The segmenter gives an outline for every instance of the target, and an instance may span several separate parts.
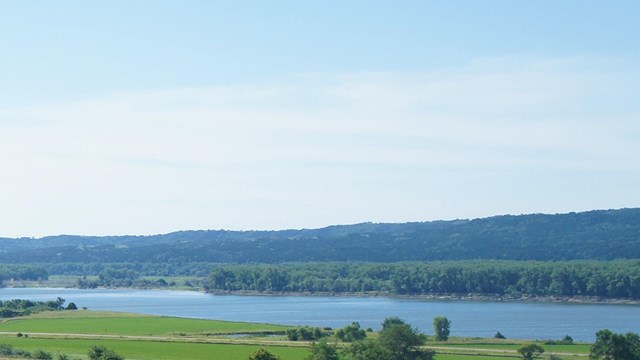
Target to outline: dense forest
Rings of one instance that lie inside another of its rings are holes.
[[[214,270],[204,286],[209,291],[224,291],[360,293],[364,292],[400,295],[465,295],[469,294],[518,297],[529,296],[552,296],[563,297],[586,296],[606,298],[623,298],[640,299],[640,260],[627,260],[608,262],[582,261],[559,262],[485,261],[465,261],[422,263],[318,263],[221,265]]]
[[[0,282],[8,281],[13,280],[39,280],[48,278],[49,273],[45,267],[41,266],[19,265],[12,265],[0,264]]]
[[[238,231],[216,230],[184,231],[152,236],[117,236],[97,237],[64,235],[40,238],[0,239],[0,263],[134,263],[142,259],[151,263],[168,263],[179,264],[196,262],[239,263],[320,262],[343,261],[378,262],[465,260],[539,260],[543,261],[640,259],[640,209],[621,209],[550,215],[537,214],[512,216],[508,215],[481,219],[389,224],[366,223],[354,225],[334,226],[318,229],[267,231]]]
[[[43,238],[0,239],[0,281],[45,280],[51,275],[77,276],[77,287],[166,287],[176,285],[175,281],[164,277],[184,277],[182,286],[216,291],[296,292],[313,293],[367,293],[401,295],[461,295],[472,294],[514,297],[541,296],[590,296],[594,297],[640,299],[640,208],[551,215],[497,216],[483,219],[394,224],[367,223],[307,230],[255,231],[228,231],[224,230],[184,231],[162,235],[93,237],[63,235]]]

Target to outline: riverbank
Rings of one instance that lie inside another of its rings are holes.
[[[375,297],[432,301],[474,301],[497,302],[561,303],[640,305],[640,299],[591,297],[592,296],[541,296],[523,295],[519,296],[482,294],[395,294],[384,292],[304,292],[242,291],[234,291],[214,290],[206,291],[202,286],[192,286],[191,283],[199,283],[195,278],[188,281],[174,281],[178,278],[171,280],[172,286],[132,286],[98,287],[94,289],[151,290],[191,291],[217,295],[260,296],[268,296],[281,297],[288,296],[311,297]],[[30,281],[8,282],[2,283],[3,287],[16,288],[53,288],[86,289],[77,286],[77,277],[66,277],[56,276],[53,281]]]
[[[268,296],[283,297],[287,296],[330,297],[377,297],[399,299],[403,299],[433,301],[464,301],[505,302],[557,303],[598,304],[640,305],[640,299],[610,299],[598,297],[578,296],[568,297],[542,296],[514,296],[479,294],[429,294],[405,295],[377,292],[349,292],[345,293],[325,292],[270,292],[248,291],[230,291],[214,290],[205,292],[214,295],[258,296]]]

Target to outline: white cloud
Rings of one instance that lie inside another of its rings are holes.
[[[5,174],[0,195],[2,218],[0,233],[8,235],[40,235],[64,232],[81,233],[149,233],[191,228],[274,228],[311,226],[359,221],[398,221],[486,215],[503,212],[549,211],[638,204],[638,196],[624,196],[622,191],[597,197],[584,186],[574,186],[585,173],[601,175],[605,183],[629,184],[640,177],[635,157],[640,151],[639,105],[631,100],[638,98],[639,73],[607,71],[606,62],[583,59],[528,61],[521,59],[483,59],[466,67],[426,73],[303,74],[274,83],[239,86],[128,91],[86,101],[0,110],[0,163]],[[543,199],[530,188],[553,193],[556,198]],[[589,186],[599,183],[597,177],[589,179]],[[565,183],[554,183],[554,175]]]

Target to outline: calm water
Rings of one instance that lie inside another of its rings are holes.
[[[607,328],[617,332],[640,332],[640,306],[628,305],[609,305],[483,302],[471,301],[442,301],[347,297],[321,297],[215,296],[196,292],[176,291],[98,290],[60,289],[23,289],[5,288],[0,290],[0,300],[19,298],[38,300],[53,300],[59,296],[89,309],[131,312],[170,316],[286,324],[305,324],[321,326],[340,327],[357,320],[363,327],[378,329],[386,316],[398,316],[428,334],[432,333],[432,321],[435,316],[446,316],[452,321],[451,334],[457,336],[492,337],[497,330],[509,338],[548,339],[559,339],[568,334],[578,341],[593,341],[597,330]]]

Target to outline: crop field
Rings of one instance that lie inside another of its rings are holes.
[[[279,325],[163,317],[124,313],[85,311],[45,312],[21,318],[0,320],[0,344],[11,344],[14,348],[33,352],[41,349],[54,354],[66,354],[72,359],[86,359],[88,350],[93,346],[104,346],[115,351],[130,360],[145,360],[158,359],[162,360],[201,359],[247,360],[250,354],[258,349],[263,348],[285,360],[302,360],[308,356],[311,343],[302,341],[296,342],[290,341],[282,334],[288,327]],[[516,349],[522,345],[521,341],[509,340],[452,338],[449,342],[428,342],[427,346],[437,351],[436,360],[491,360],[518,359]],[[558,353],[563,360],[586,359],[589,349],[589,344],[570,345],[543,345],[547,353]]]

